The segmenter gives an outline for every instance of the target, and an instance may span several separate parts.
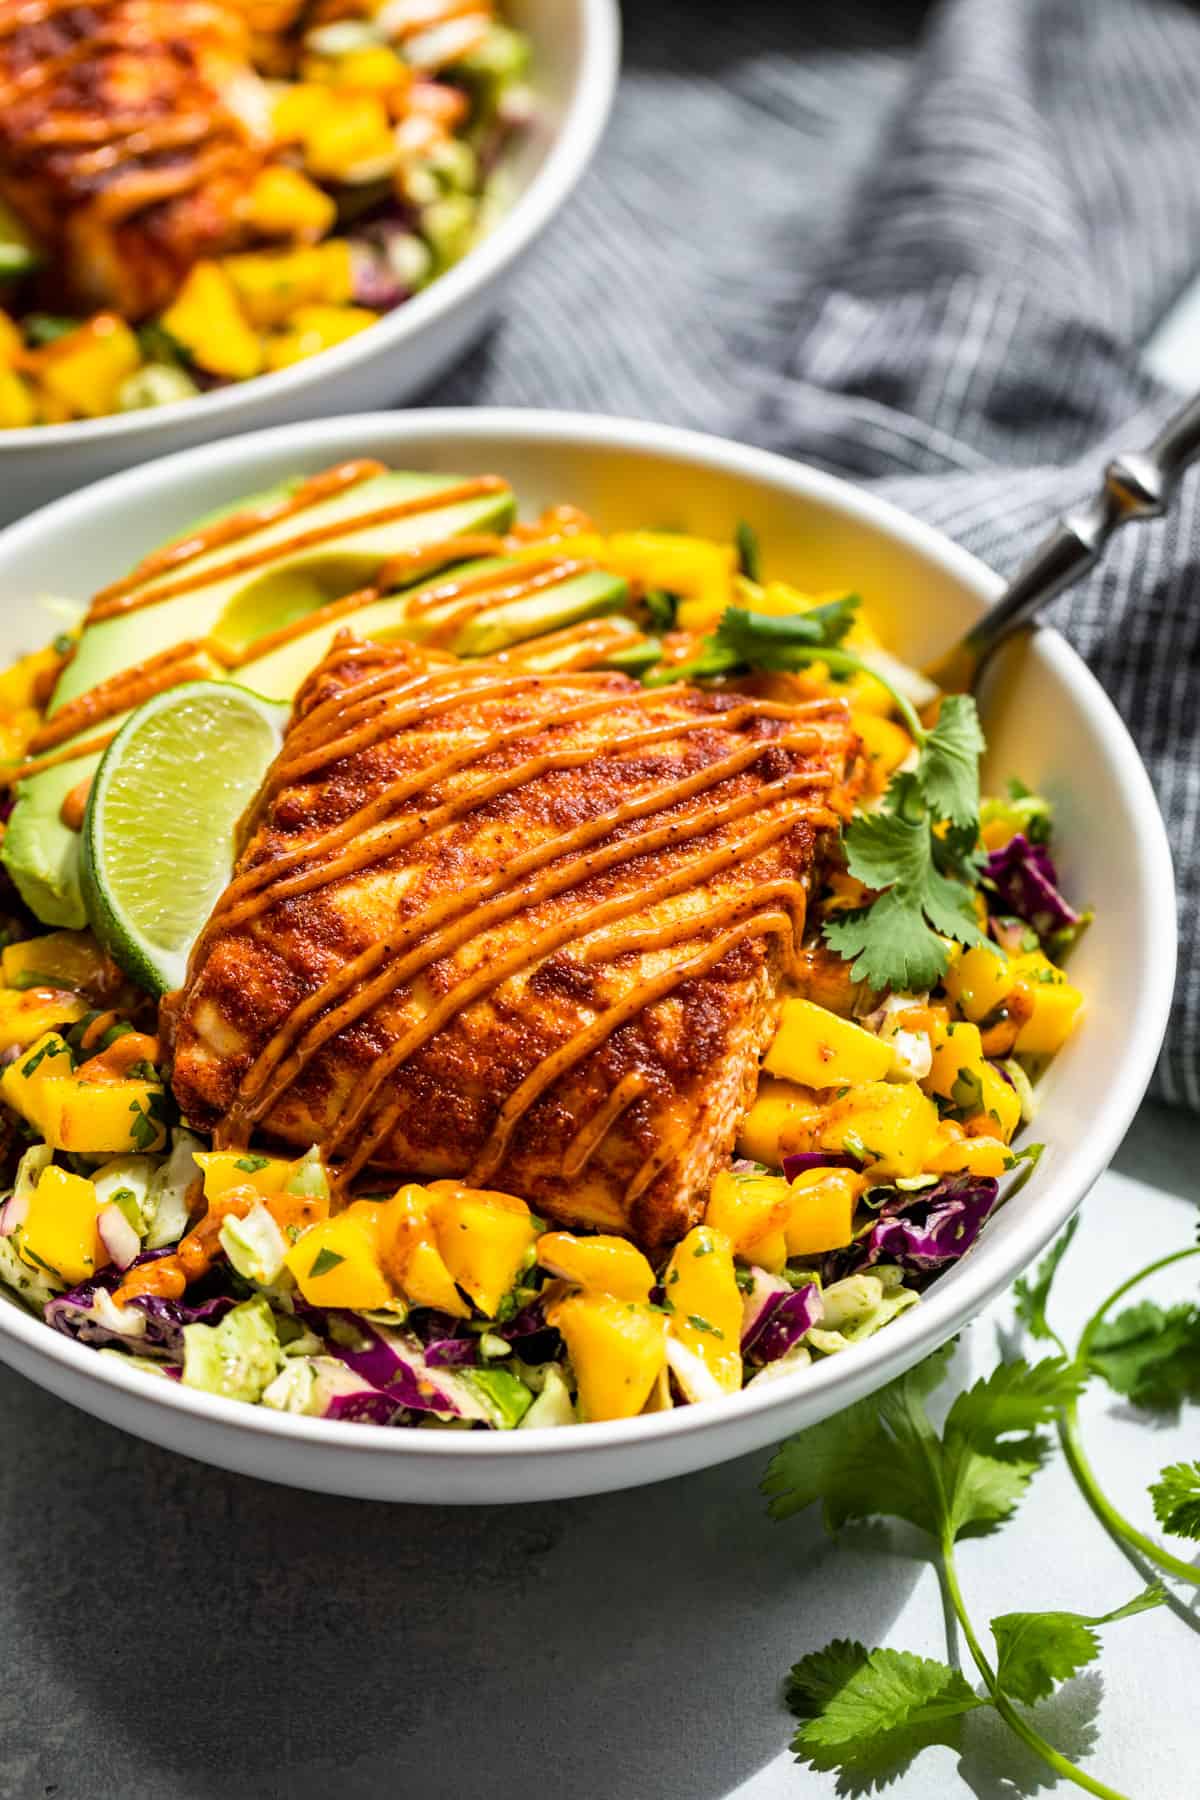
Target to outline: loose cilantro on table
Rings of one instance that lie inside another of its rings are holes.
[[[1164,1529],[1174,1535],[1200,1540],[1200,1462],[1170,1464],[1163,1469],[1157,1481],[1150,1488],[1155,1516]]]
[[[1200,1308],[1188,1302],[1165,1307],[1142,1300],[1112,1317],[1115,1308],[1132,1290],[1162,1270],[1200,1254],[1200,1246],[1167,1254],[1132,1274],[1102,1301],[1082,1330],[1072,1359],[1084,1378],[1098,1375],[1112,1390],[1138,1407],[1159,1412],[1177,1409],[1185,1400],[1200,1398]],[[1112,1503],[1096,1475],[1084,1447],[1076,1393],[1066,1398],[1055,1423],[1073,1476],[1092,1510],[1120,1546],[1170,1576],[1200,1588],[1200,1569],[1174,1554],[1141,1529]],[[1173,1535],[1200,1537],[1200,1465],[1175,1464],[1163,1470],[1149,1490],[1157,1520]],[[1067,1346],[1048,1320],[1047,1308],[1052,1286],[1078,1223],[1073,1220],[1043,1259],[1031,1281],[1023,1277],[1015,1284],[1018,1316],[1033,1337],[1053,1341],[1066,1356]]]
[[[1162,1603],[1165,1592],[1153,1585],[1116,1610],[1094,1617],[1059,1611],[1004,1614],[990,1621],[996,1656],[985,1651],[965,1606],[954,1557],[958,1539],[997,1530],[1013,1513],[1049,1448],[1042,1429],[1074,1400],[1086,1376],[1078,1366],[1060,1356],[1004,1364],[954,1399],[939,1433],[924,1404],[947,1374],[948,1346],[870,1398],[790,1439],[776,1454],[764,1483],[774,1517],[784,1518],[819,1502],[831,1532],[852,1518],[899,1517],[929,1535],[938,1546],[943,1587],[986,1691],[979,1695],[949,1663],[838,1639],[794,1665],[787,1698],[800,1723],[792,1744],[798,1759],[817,1769],[839,1769],[881,1778],[932,1742],[956,1744],[960,1718],[979,1707],[990,1706],[1051,1769],[1095,1795],[1120,1798],[1049,1744],[1018,1708],[1044,1698],[1099,1655],[1097,1628]]]

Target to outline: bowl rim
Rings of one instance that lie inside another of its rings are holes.
[[[481,241],[427,287],[382,317],[367,330],[298,363],[162,406],[61,423],[0,430],[0,458],[31,452],[49,454],[188,424],[197,416],[218,421],[269,397],[297,396],[384,352],[397,353],[417,334],[466,306],[516,262],[546,228],[584,174],[603,135],[616,93],[621,54],[620,0],[569,0],[578,17],[581,39],[578,71],[544,162],[529,185]]]
[[[1094,729],[1114,750],[1118,780],[1130,795],[1153,912],[1144,938],[1151,948],[1141,1001],[1095,1130],[1065,1149],[1063,1164],[1039,1208],[1023,1217],[1003,1258],[966,1258],[956,1283],[935,1284],[924,1301],[846,1357],[838,1357],[734,1395],[633,1419],[501,1433],[437,1433],[284,1414],[149,1378],[58,1333],[15,1303],[0,1306],[0,1338],[9,1337],[67,1372],[155,1406],[166,1405],[205,1426],[289,1441],[316,1451],[346,1451],[363,1458],[416,1456],[434,1462],[547,1455],[576,1460],[731,1426],[835,1389],[837,1412],[902,1372],[949,1338],[1026,1268],[1074,1212],[1117,1150],[1147,1087],[1161,1046],[1173,993],[1177,948],[1174,870],[1165,828],[1148,775],[1118,711],[1083,660],[1056,630],[1039,627],[1035,651],[1083,706]],[[682,428],[584,413],[494,408],[448,408],[359,414],[285,425],[189,449],[107,478],[50,504],[0,533],[0,572],[8,554],[125,494],[155,486],[177,487],[210,465],[253,464],[279,450],[340,452],[361,433],[391,435],[398,451],[411,439],[510,439],[515,443],[561,443],[664,455],[717,473],[757,480],[794,498],[825,500],[849,520],[885,530],[957,580],[984,607],[1003,589],[1001,578],[931,525],[840,477],[775,453]]]

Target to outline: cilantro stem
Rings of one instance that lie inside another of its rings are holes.
[[[1103,1800],[1127,1800],[1126,1796],[1091,1776],[1052,1746],[1015,1707],[1000,1686],[996,1674],[973,1629],[959,1584],[955,1559],[953,1532],[948,1528],[943,1531],[941,1545],[940,1572],[945,1590],[973,1660],[986,1686],[995,1709],[1018,1738],[1057,1774]]]
[[[884,676],[853,651],[819,645],[788,644],[787,649],[788,664],[797,666],[815,662],[825,663],[830,670],[845,674],[863,674],[878,682],[888,693],[918,749],[924,745],[929,735],[911,702]],[[709,678],[734,672],[738,665],[718,648],[716,653],[703,654],[689,662],[656,666],[642,676],[643,685],[651,687],[665,686],[677,681]],[[764,664],[769,668],[779,668],[774,664]]]
[[[1060,1440],[1073,1476],[1092,1510],[1117,1543],[1131,1549],[1164,1572],[1200,1588],[1200,1570],[1170,1552],[1145,1533],[1115,1507],[1103,1491],[1083,1447],[1077,1399],[1072,1399],[1059,1413],[1058,1426]],[[1192,1247],[1163,1256],[1124,1280],[1102,1302],[1083,1327],[1075,1357],[1085,1369],[1094,1336],[1114,1306],[1144,1280],[1170,1266],[1200,1254],[1200,1247]]]

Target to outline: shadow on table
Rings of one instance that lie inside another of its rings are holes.
[[[8,1669],[0,1703],[0,1792],[103,1800],[327,1800],[394,1794],[408,1800],[486,1793],[490,1800],[529,1800],[530,1792],[609,1800],[718,1800],[785,1749],[789,1732],[779,1686],[790,1662],[838,1631],[881,1641],[919,1573],[913,1564],[829,1545],[815,1518],[773,1525],[756,1490],[765,1460],[759,1456],[682,1480],[594,1500],[506,1509],[403,1508],[314,1497],[220,1473],[123,1437],[6,1373],[0,1376],[8,1442],[22,1448],[0,1471],[9,1545],[0,1606]]]
[[[1112,1166],[1117,1173],[1136,1179],[1195,1204],[1197,1196],[1195,1167],[1196,1119],[1190,1112],[1148,1102],[1142,1106],[1114,1159]]]

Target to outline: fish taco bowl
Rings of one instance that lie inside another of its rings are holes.
[[[970,701],[938,696],[918,673],[998,590],[996,578],[929,529],[827,475],[712,439],[620,420],[483,412],[359,418],[280,429],[110,480],[9,530],[0,550],[10,653],[49,636],[34,594],[92,603],[25,674],[39,688],[7,721],[16,791],[3,853],[18,892],[0,993],[10,1188],[0,1220],[0,1276],[23,1303],[0,1308],[0,1356],[90,1410],[183,1452],[287,1482],[374,1497],[461,1502],[553,1497],[647,1482],[749,1451],[850,1403],[940,1344],[1035,1257],[1107,1163],[1148,1082],[1170,1002],[1175,940],[1169,856],[1146,776],[1111,706],[1066,644],[1045,631],[999,657],[978,699],[986,757]]]

